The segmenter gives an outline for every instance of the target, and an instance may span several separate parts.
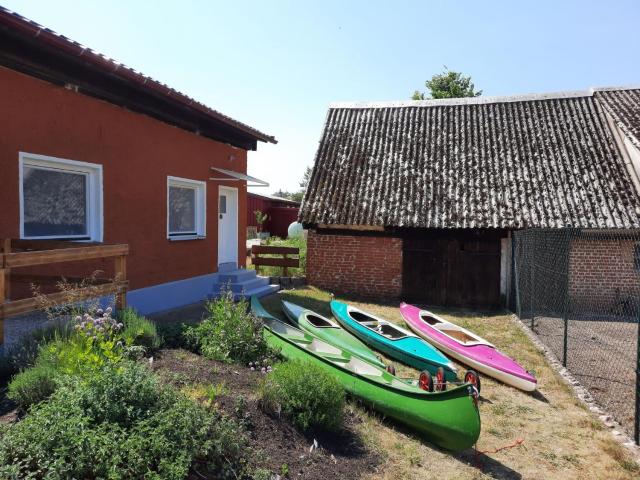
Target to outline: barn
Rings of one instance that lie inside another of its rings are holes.
[[[510,304],[512,294],[512,238],[515,231],[531,228],[560,229],[568,226],[591,232],[607,231],[624,238],[626,231],[640,227],[639,171],[640,90],[632,88],[607,88],[584,91],[517,96],[372,103],[342,103],[329,106],[310,181],[298,218],[310,231],[308,239],[307,280],[312,284],[333,291],[368,297],[400,298],[438,305],[492,308]],[[628,289],[638,292],[638,276],[634,271],[634,241],[623,243],[629,265],[621,267],[630,271]],[[593,241],[575,247],[577,259],[581,250],[601,249],[605,265],[610,250],[596,234]],[[593,285],[572,285],[572,292],[590,291]],[[603,269],[616,276],[618,268]]]
[[[267,219],[262,226],[262,230],[269,233],[272,236],[276,236],[282,238],[286,238],[289,225],[297,219],[300,202],[271,195],[259,194],[252,192],[248,192],[247,197],[247,238],[254,238],[258,228],[255,212],[259,211],[267,215]]]
[[[44,242],[69,245],[125,244],[128,252],[126,271],[128,303],[145,314],[193,303],[219,292],[219,284],[243,279],[247,293],[263,294],[273,292],[266,279],[256,279],[244,270],[245,256],[247,185],[254,179],[247,175],[247,151],[256,150],[260,142],[276,143],[275,138],[198,102],[184,94],[0,6],[0,130],[0,240],[0,253],[11,255],[10,248]],[[6,301],[6,309],[31,295],[28,286],[18,280],[34,272],[0,266],[0,299]],[[98,269],[107,277],[114,276],[113,262],[106,263],[94,254],[95,261],[42,267],[37,273],[83,277]],[[0,301],[0,330],[3,305]]]

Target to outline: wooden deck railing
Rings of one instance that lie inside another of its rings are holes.
[[[70,292],[57,292],[43,295],[41,299],[33,297],[11,301],[10,281],[34,284],[52,284],[63,279],[73,282],[80,282],[82,278],[46,274],[42,275],[13,273],[11,269],[67,262],[75,262],[96,259],[115,258],[114,279],[97,279],[96,284],[73,290],[73,300],[77,301],[107,295],[116,295],[116,308],[124,308],[126,304],[126,292],[128,285],[126,278],[126,258],[129,252],[129,246],[125,244],[82,243],[61,241],[4,239],[0,241],[0,344],[4,343],[4,318],[39,310],[43,299],[50,303],[64,303]]]
[[[288,268],[299,268],[299,258],[291,258],[287,255],[299,255],[299,248],[295,247],[269,246],[253,245],[251,250],[252,254],[252,263],[256,268],[257,273],[260,266],[275,266],[283,268],[283,276],[288,276]],[[260,254],[267,255],[282,255],[282,258],[268,257],[259,256]]]

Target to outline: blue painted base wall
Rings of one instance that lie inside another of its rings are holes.
[[[216,282],[218,273],[204,275],[167,283],[152,286],[127,292],[127,304],[137,310],[140,314],[144,315],[180,307],[199,302],[213,295],[213,287]]]

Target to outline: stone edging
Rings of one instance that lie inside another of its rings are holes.
[[[636,445],[632,438],[625,433],[622,427],[613,417],[613,416],[604,410],[586,388],[577,380],[573,376],[569,370],[565,368],[553,352],[540,340],[538,336],[525,325],[516,315],[511,315],[512,319],[543,354],[552,367],[559,373],[561,377],[571,388],[578,399],[585,404],[590,411],[595,414],[604,425],[609,428],[613,438],[625,447],[630,452],[637,462],[640,462],[640,447]]]
[[[275,277],[269,277],[269,283],[272,285],[279,285],[282,289],[299,288],[305,286],[307,282],[305,277],[293,277],[277,276]]]

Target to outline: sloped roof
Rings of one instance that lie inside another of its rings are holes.
[[[79,91],[156,116],[189,130],[193,130],[216,139],[217,135],[207,135],[207,127],[226,130],[232,134],[230,141],[226,136],[219,138],[237,146],[247,147],[241,140],[252,139],[254,150],[256,141],[277,143],[275,138],[219,112],[160,82],[18,14],[0,5],[0,64],[49,80],[60,82],[74,82]],[[154,108],[145,108],[142,101],[138,103],[126,103],[124,89],[135,89],[126,91],[128,95],[139,96],[141,92],[160,101]]]
[[[274,195],[262,194],[254,192],[247,192],[247,195],[262,198],[268,200],[289,204],[293,206],[299,206],[300,202],[293,200],[281,197]]]
[[[609,89],[596,89],[594,95],[614,120],[616,124],[636,147],[640,148],[640,88],[621,89],[615,88]]]
[[[300,211],[300,220],[308,225],[325,224],[436,228],[513,228],[536,227],[627,228],[640,226],[640,199],[606,121],[601,106],[591,92],[568,92],[556,94],[508,97],[491,97],[364,104],[360,103],[332,105],[329,109],[316,156],[313,173]]]

